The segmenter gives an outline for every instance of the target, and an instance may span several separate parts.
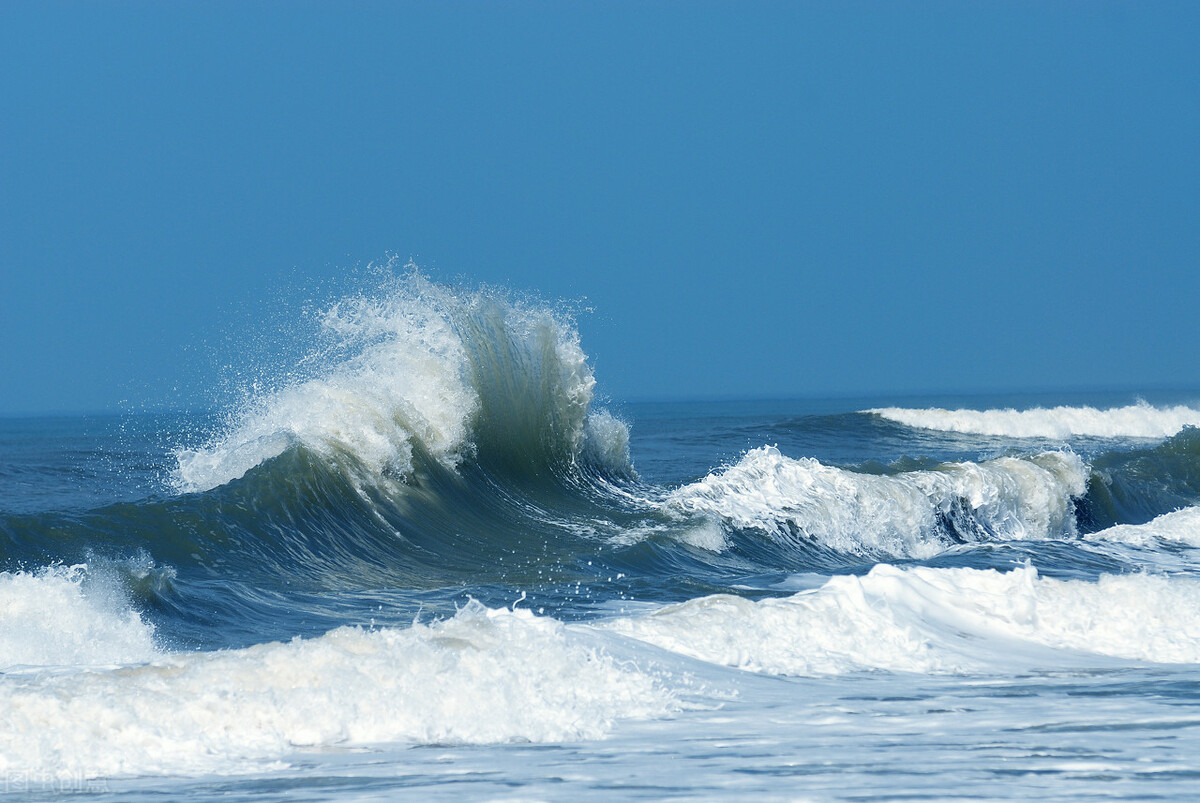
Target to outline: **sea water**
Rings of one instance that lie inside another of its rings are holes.
[[[1195,798],[1200,777],[1200,392],[910,399],[604,403],[573,322],[555,308],[495,291],[444,287],[411,272],[323,307],[302,357],[221,409],[200,411],[0,420],[0,794],[16,800],[206,798],[265,800],[756,798],[796,800]]]

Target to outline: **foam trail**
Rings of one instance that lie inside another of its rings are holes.
[[[812,458],[790,459],[771,446],[749,451],[739,463],[670,493],[665,509],[678,515],[700,514],[715,518],[733,529],[765,531],[780,539],[815,543],[847,554],[927,557],[937,553],[953,540],[1046,538],[1074,533],[1072,498],[1085,493],[1088,473],[1082,461],[1072,453],[1048,452],[1028,459],[1002,458],[981,463],[949,463],[934,470],[906,472],[895,476],[867,475],[827,466]]]
[[[1142,401],[1134,405],[1103,410],[1092,407],[1073,407],[1037,408],[1019,411],[1014,409],[973,410],[967,409],[950,410],[938,408],[922,409],[880,408],[864,411],[910,427],[969,434],[1026,438],[1065,439],[1075,436],[1112,438],[1167,438],[1190,426],[1200,426],[1200,409],[1186,406],[1154,407]]]
[[[867,670],[936,673],[994,672],[1015,662],[1031,666],[1055,664],[1054,651],[1060,663],[1075,663],[1089,655],[1168,663],[1200,663],[1200,580],[1142,575],[1103,576],[1096,582],[1043,579],[1030,565],[1007,572],[969,569],[905,568],[880,563],[864,576],[834,576],[822,587],[786,598],[755,602],[728,595],[709,596],[664,608],[651,614],[614,621],[607,626],[633,638],[709,662],[757,672],[786,675],[838,674]]]
[[[0,709],[6,712],[5,728],[0,733],[0,772],[69,779],[137,775],[235,773],[279,768],[281,760],[299,748],[361,745],[385,742],[485,744],[516,741],[555,742],[603,737],[617,719],[661,717],[678,707],[676,695],[656,676],[610,658],[592,643],[552,619],[536,617],[524,610],[490,609],[473,602],[451,619],[404,630],[343,627],[318,638],[265,644],[239,650],[164,656],[147,665],[111,671],[0,677]]]

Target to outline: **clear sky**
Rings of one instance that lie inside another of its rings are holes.
[[[416,260],[435,280],[461,278],[588,304],[579,326],[603,389],[615,399],[1200,386],[1200,4],[1163,2],[539,2],[7,2],[0,14],[0,412],[83,410],[191,402],[212,381],[214,342],[230,343],[272,300],[392,254]]]

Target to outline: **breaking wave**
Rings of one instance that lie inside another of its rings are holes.
[[[561,467],[586,457],[612,472],[630,474],[627,431],[622,423],[604,413],[589,415],[596,382],[571,321],[543,306],[514,300],[497,291],[452,289],[433,283],[413,269],[372,292],[344,298],[318,316],[324,345],[305,360],[308,377],[253,396],[229,416],[220,433],[199,447],[178,449],[173,482],[178,492],[202,492],[225,484],[291,448],[302,447],[332,462],[352,467],[369,483],[405,482],[425,461],[452,471],[465,460],[481,460],[513,471],[550,464]]]
[[[1159,516],[1147,523],[1138,525],[1125,524],[1113,526],[1086,536],[1089,541],[1103,541],[1123,543],[1139,546],[1151,546],[1163,543],[1168,544],[1178,544],[1193,547],[1200,547],[1200,507],[1189,507]]]
[[[341,627],[317,638],[268,643],[238,650],[153,656],[149,663],[102,671],[0,676],[0,709],[6,712],[5,728],[0,733],[0,771],[66,779],[139,775],[237,773],[279,768],[290,755],[303,748],[333,748],[389,742],[413,744],[485,744],[509,742],[556,742],[603,737],[617,720],[661,717],[678,708],[679,695],[659,676],[608,656],[600,647],[550,618],[536,617],[523,609],[490,609],[472,602],[451,619],[405,629]]]
[[[90,571],[85,564],[70,566],[55,565],[32,572],[0,572],[0,672],[10,672],[19,668],[102,666],[148,661],[159,655],[154,636],[154,628],[129,606],[126,591],[112,578]]]
[[[1073,437],[1126,438],[1162,439],[1177,434],[1186,427],[1200,426],[1200,409],[1183,405],[1156,407],[1144,402],[1123,407],[1107,409],[1064,406],[1023,410],[1007,409],[982,410],[910,409],[892,407],[872,409],[866,412],[909,427],[960,433],[994,436],[1064,440]]]
[[[819,545],[848,555],[928,557],[957,542],[1057,537],[1074,535],[1073,499],[1086,492],[1088,473],[1082,461],[1073,453],[1049,452],[1028,458],[1001,458],[980,463],[948,463],[931,470],[910,471],[890,476],[870,475],[827,466],[812,458],[791,459],[770,446],[749,451],[739,463],[671,492],[664,507],[680,516],[703,515],[730,529],[764,532],[784,541]]]
[[[1016,662],[1027,667],[1095,662],[1094,656],[1163,663],[1200,663],[1200,580],[1142,575],[1101,576],[1097,582],[1045,578],[1031,565],[1007,571],[878,565],[864,576],[835,576],[818,589],[756,602],[727,594],[698,598],[639,617],[616,620],[608,626],[618,632],[704,661],[762,673],[788,675],[834,674],[870,670],[928,673],[992,672]]]

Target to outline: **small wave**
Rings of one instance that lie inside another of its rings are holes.
[[[1200,663],[1200,580],[1143,575],[1101,576],[1097,582],[1043,578],[1030,565],[1007,572],[961,568],[897,567],[881,563],[864,576],[835,576],[819,588],[784,598],[755,602],[728,595],[716,595],[669,606],[645,616],[616,620],[608,626],[620,633],[703,661],[769,674],[792,675],[834,674],[870,670],[924,673],[963,673],[992,671],[1012,661],[1038,665],[1093,656],[1166,663]]]
[[[158,656],[153,627],[131,609],[117,582],[89,571],[85,564],[70,566],[52,566],[33,572],[0,572],[0,672],[37,667],[100,666],[145,662]]]
[[[1082,461],[1073,453],[1049,452],[1029,458],[1001,458],[981,463],[949,463],[932,470],[912,471],[893,476],[867,475],[827,466],[812,458],[790,459],[771,446],[750,450],[739,463],[670,493],[665,508],[682,516],[699,514],[716,518],[732,529],[765,531],[785,540],[799,540],[848,554],[930,557],[955,541],[1040,538],[1074,534],[1073,499],[1085,493],[1088,474]]]
[[[239,650],[166,656],[146,665],[116,671],[42,675],[15,681],[0,674],[0,709],[8,712],[0,740],[0,771],[68,778],[135,775],[237,773],[275,768],[297,748],[347,746],[391,742],[423,744],[482,744],[518,741],[553,742],[603,737],[617,719],[662,717],[677,707],[677,697],[658,677],[613,659],[596,646],[584,643],[557,621],[521,610],[489,609],[474,602],[448,620],[401,630],[342,627],[318,638],[265,644]]]
[[[304,360],[308,378],[255,394],[231,415],[221,433],[200,447],[177,450],[173,482],[179,492],[201,492],[227,483],[294,446],[302,446],[336,464],[352,466],[372,482],[408,478],[419,460],[428,459],[450,469],[477,455],[507,469],[574,461],[585,453],[628,473],[628,430],[619,420],[590,410],[596,383],[572,322],[544,306],[510,299],[497,291],[453,289],[431,282],[410,266],[409,272],[368,293],[347,297],[330,306],[319,318],[326,346]]]
[[[1186,406],[1156,407],[1144,402],[1138,404],[1104,410],[1091,407],[1073,407],[1037,408],[1019,411],[1014,409],[973,410],[967,409],[950,410],[938,408],[922,409],[880,408],[864,411],[909,427],[980,435],[1025,438],[1064,439],[1072,437],[1129,438],[1167,438],[1190,426],[1200,426],[1200,409]]]
[[[1194,547],[1200,547],[1200,507],[1189,507],[1159,516],[1147,523],[1138,525],[1117,525],[1085,536],[1088,540],[1115,542],[1141,546],[1153,545],[1162,542],[1179,544]]]

